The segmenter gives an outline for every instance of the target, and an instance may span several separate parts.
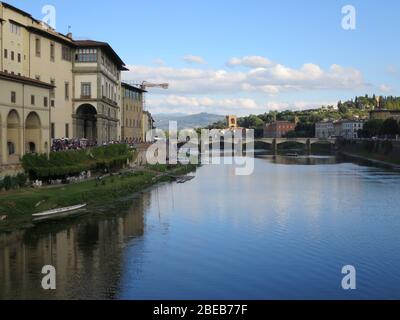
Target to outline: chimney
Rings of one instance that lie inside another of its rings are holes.
[[[67,35],[68,38],[72,40],[73,40],[73,36],[71,32],[70,31]]]

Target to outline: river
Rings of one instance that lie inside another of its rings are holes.
[[[249,176],[236,176],[232,165],[206,165],[199,168],[194,179],[184,184],[169,183],[160,185],[102,208],[90,208],[91,213],[80,217],[40,224],[31,229],[0,235],[0,299],[400,299],[400,173],[387,169],[340,161],[333,157],[322,157],[290,159],[258,156],[255,161],[255,173]],[[57,290],[45,292],[41,287],[43,265],[54,265],[57,273]],[[357,271],[357,290],[344,291],[341,286],[342,268],[346,265],[353,265]]]

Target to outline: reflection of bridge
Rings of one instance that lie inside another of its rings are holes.
[[[255,143],[258,142],[269,144],[272,146],[272,150],[276,153],[278,148],[278,145],[285,143],[295,143],[304,144],[306,147],[307,152],[311,152],[311,146],[314,144],[330,144],[334,145],[336,143],[336,139],[329,139],[307,138],[260,138],[254,140]]]

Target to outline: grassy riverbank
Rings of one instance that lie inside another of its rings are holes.
[[[111,202],[117,198],[140,191],[153,185],[160,182],[173,180],[167,174],[181,175],[195,170],[196,166],[179,166],[161,171],[156,168],[151,168],[152,172],[142,171],[134,173],[127,173],[117,176],[104,178],[101,182],[95,181],[88,181],[76,184],[66,185],[58,187],[51,187],[39,189],[26,189],[10,192],[4,192],[0,193],[0,216],[7,216],[6,220],[0,222],[0,232],[9,231],[30,226],[32,222],[32,213],[41,212],[46,210],[85,203],[89,205],[99,205]]]

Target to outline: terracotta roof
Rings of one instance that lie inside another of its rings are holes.
[[[42,87],[50,89],[54,88],[56,86],[51,85],[51,84],[34,79],[26,77],[8,73],[0,71],[0,79],[3,79],[18,82],[31,85],[36,86]]]
[[[90,40],[76,40],[75,39],[74,44],[79,47],[94,48],[100,48],[98,47],[105,49],[108,54],[112,57],[114,61],[118,64],[119,70],[127,71],[128,70],[125,66],[125,64],[123,61],[108,43]]]

